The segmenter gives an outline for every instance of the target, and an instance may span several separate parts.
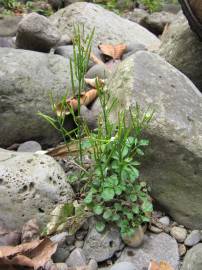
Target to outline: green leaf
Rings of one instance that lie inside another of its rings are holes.
[[[144,201],[141,207],[144,213],[145,212],[152,212],[153,210],[153,206],[151,202],[147,200],[144,200]]]
[[[137,195],[136,194],[132,194],[129,196],[131,201],[133,202],[137,201]]]
[[[134,218],[132,213],[127,213],[126,215],[129,220],[132,220]]]
[[[136,151],[138,155],[143,156],[144,154],[144,152],[139,148],[137,148]]]
[[[103,207],[100,205],[95,205],[93,209],[93,212],[97,215],[101,215],[103,211]]]
[[[145,216],[141,216],[142,221],[145,222],[149,222],[150,220],[150,218]]]
[[[125,146],[122,151],[122,158],[126,157],[128,153],[128,147]]]
[[[93,193],[89,192],[84,200],[84,201],[86,204],[90,204],[92,201],[92,194]]]
[[[115,187],[115,190],[114,188],[116,195],[121,195],[122,191],[122,188],[120,186],[116,186],[118,187]]]
[[[116,214],[112,216],[112,221],[116,222],[117,221],[120,219],[120,215]]]
[[[106,220],[109,220],[111,218],[112,214],[112,210],[111,209],[107,209],[103,214],[103,218]]]
[[[149,140],[147,140],[143,139],[139,141],[139,146],[145,146],[149,145]]]
[[[115,194],[114,191],[114,189],[112,188],[104,188],[103,193],[102,191],[101,196],[104,200],[105,201],[109,201],[113,199]]]
[[[122,209],[122,205],[120,203],[116,203],[115,202],[114,207],[116,210],[117,211],[121,211]]]
[[[84,140],[86,141],[82,141],[81,146],[83,150],[86,149],[90,148],[91,146],[91,144],[89,140]]]
[[[101,221],[100,221],[96,223],[96,230],[99,232],[103,232],[105,228],[105,223]]]
[[[136,205],[132,207],[132,212],[135,214],[139,214],[140,209],[138,209],[140,208]]]

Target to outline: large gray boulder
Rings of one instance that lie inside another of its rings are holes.
[[[153,198],[178,222],[191,228],[202,228],[202,132],[202,95],[187,77],[159,56],[145,51],[139,51],[122,62],[112,76],[107,86],[112,96],[118,99],[120,105],[115,108],[111,119],[116,120],[119,111],[124,108],[127,110],[130,106],[134,106],[137,102],[144,111],[149,107],[155,110],[155,114],[154,118],[146,132],[145,137],[150,138],[151,146],[147,150],[145,159],[142,164],[141,173],[141,179],[146,181],[150,184]]]
[[[60,33],[59,32],[50,22],[45,16],[40,15],[36,13],[31,13],[27,15],[20,21],[20,22],[18,26],[16,38],[16,48],[31,50],[43,52],[49,52],[51,48],[53,48],[59,41],[61,37]]]
[[[41,142],[42,144],[49,145],[59,142],[61,138],[57,132],[44,120],[37,115],[38,111],[51,115],[52,111],[50,103],[50,94],[52,93],[54,101],[59,100],[68,90],[70,94],[71,84],[68,60],[60,56],[7,48],[0,48],[0,57],[1,61],[0,68],[0,147],[5,147],[15,143],[19,143],[27,141],[31,139]],[[67,124],[71,128],[72,123],[69,119]]]
[[[19,228],[30,219],[36,218],[40,225],[45,225],[49,219],[50,212],[55,208],[56,204],[71,201],[74,196],[73,192],[70,186],[67,182],[65,173],[59,164],[52,158],[46,155],[14,152],[1,149],[0,150],[0,218],[9,228],[14,229]]]
[[[202,44],[197,36],[190,28],[186,18],[182,13],[179,13],[176,18],[165,33],[164,33],[161,47],[159,52],[161,56],[165,58],[167,61],[178,69],[191,79],[192,82],[197,86],[200,91],[202,91]]]
[[[144,45],[148,47],[153,43],[160,44],[160,40],[147,30],[139,25],[126,19],[122,18],[114,13],[107,10],[98,5],[90,3],[83,2],[79,2],[71,5],[65,8],[60,10],[54,14],[50,18],[51,22],[59,29],[62,34],[67,34],[72,37],[73,35],[74,26],[80,24],[80,25],[84,24],[85,28],[85,34],[90,33],[95,26],[95,34],[93,40],[93,46],[96,46],[100,43],[109,43],[113,44],[120,43],[139,43]]]
[[[202,268],[202,244],[200,243],[189,250],[185,256],[181,270],[201,270]]]
[[[145,240],[142,246],[138,248],[130,248],[126,247],[122,253],[120,259],[119,257],[118,262],[130,262],[134,265],[134,270],[147,269],[151,260],[162,261],[166,261],[170,263],[172,267],[176,270],[178,270],[179,263],[179,259],[178,246],[176,240],[172,238],[172,237],[165,233],[162,233],[158,234],[150,234],[145,236]]]

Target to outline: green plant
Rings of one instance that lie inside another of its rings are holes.
[[[133,234],[136,228],[144,222],[148,222],[152,209],[152,205],[145,183],[139,181],[139,172],[138,168],[140,164],[137,160],[139,156],[144,155],[143,148],[149,144],[148,140],[141,139],[141,133],[152,117],[153,113],[146,113],[142,115],[138,105],[134,108],[130,110],[130,122],[128,125],[125,111],[119,113],[117,123],[112,123],[109,116],[111,111],[116,104],[116,100],[110,99],[109,93],[104,90],[101,85],[97,85],[101,105],[103,111],[102,116],[99,122],[97,132],[91,132],[87,129],[89,147],[93,148],[93,153],[92,157],[94,164],[91,181],[85,187],[87,194],[84,201],[88,208],[98,217],[98,221],[96,227],[99,232],[103,231],[106,223],[116,223],[120,230],[122,235],[129,236]],[[133,136],[130,134],[134,132]]]
[[[17,1],[15,0],[0,0],[0,5],[2,5],[5,9],[10,10],[12,10],[17,5]]]
[[[139,0],[140,4],[141,3],[151,12],[159,11],[161,7],[162,1],[163,0]]]

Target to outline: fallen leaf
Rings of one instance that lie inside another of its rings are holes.
[[[92,78],[94,79],[89,78],[85,78],[85,83],[91,86],[92,87],[96,87],[97,83],[98,80],[100,84],[104,85],[105,84],[105,80],[97,78]]]
[[[31,219],[33,220],[30,220],[23,226],[22,231],[21,241],[22,243],[29,242],[33,240],[39,239],[39,227],[37,223],[36,219]]]
[[[19,244],[20,244],[21,234],[21,233],[16,231],[12,231],[8,230],[5,226],[1,226],[0,224],[0,246],[15,246]]]
[[[149,265],[149,266],[148,270],[160,270],[160,268],[159,264],[155,261],[151,261]]]
[[[149,266],[148,270],[174,270],[173,268],[168,262],[164,261],[160,261],[160,263],[159,263],[155,261],[151,261]]]
[[[90,56],[90,58],[95,64],[99,64],[104,65],[104,62],[98,58],[95,54],[91,53]]]
[[[66,115],[70,114],[69,107],[70,107],[75,111],[77,111],[78,107],[78,98],[77,96],[66,100],[68,107],[64,109],[61,103],[55,105],[55,111],[58,116],[60,116],[64,114]],[[82,93],[81,92],[80,101],[80,105],[84,105],[86,106],[92,103],[97,97],[97,91],[96,89],[92,89],[86,92]]]
[[[98,46],[98,47],[104,55],[110,56],[113,60],[121,59],[123,55],[127,48],[127,45],[123,44],[114,45],[110,44],[101,44],[99,45]]]

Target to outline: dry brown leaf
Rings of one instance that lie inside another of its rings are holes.
[[[92,89],[86,92],[82,93],[81,94],[80,101],[80,105],[84,105],[86,106],[92,103],[97,97],[97,91],[96,89]],[[77,111],[78,107],[78,98],[76,97],[72,97],[74,98],[67,99],[67,101],[66,101],[69,107],[70,107],[75,111]],[[55,106],[56,115],[61,116],[61,114],[65,114],[66,115],[70,114],[68,107],[64,112],[61,102]]]
[[[31,219],[33,220],[30,220],[23,226],[22,231],[21,241],[22,243],[29,242],[33,240],[39,239],[39,233],[40,235],[39,227],[37,223],[36,219]]]
[[[60,145],[51,150],[47,152],[47,154],[53,157],[56,157],[63,158],[67,156],[67,154],[74,155],[76,155],[77,154],[79,150],[78,148],[78,144],[76,143],[70,143],[72,144],[68,143],[68,149],[66,144]]]
[[[105,80],[101,79],[100,80],[97,76],[97,78],[92,78],[94,79],[88,78],[86,78],[84,79],[86,84],[90,85],[90,86],[95,88],[96,87],[96,83],[98,80],[100,84],[104,85],[105,84]]]
[[[120,59],[121,59],[123,55],[127,48],[127,45],[123,44],[114,45],[110,44],[101,44],[99,45],[98,46],[98,47],[104,55],[110,56],[111,58],[115,60]]]
[[[98,58],[95,54],[91,52],[90,57],[90,58],[95,64],[99,64],[104,65],[104,62]]]
[[[155,261],[151,261],[149,266],[148,270],[174,270],[170,264],[168,262],[164,261],[160,261],[160,263],[159,263]]]

